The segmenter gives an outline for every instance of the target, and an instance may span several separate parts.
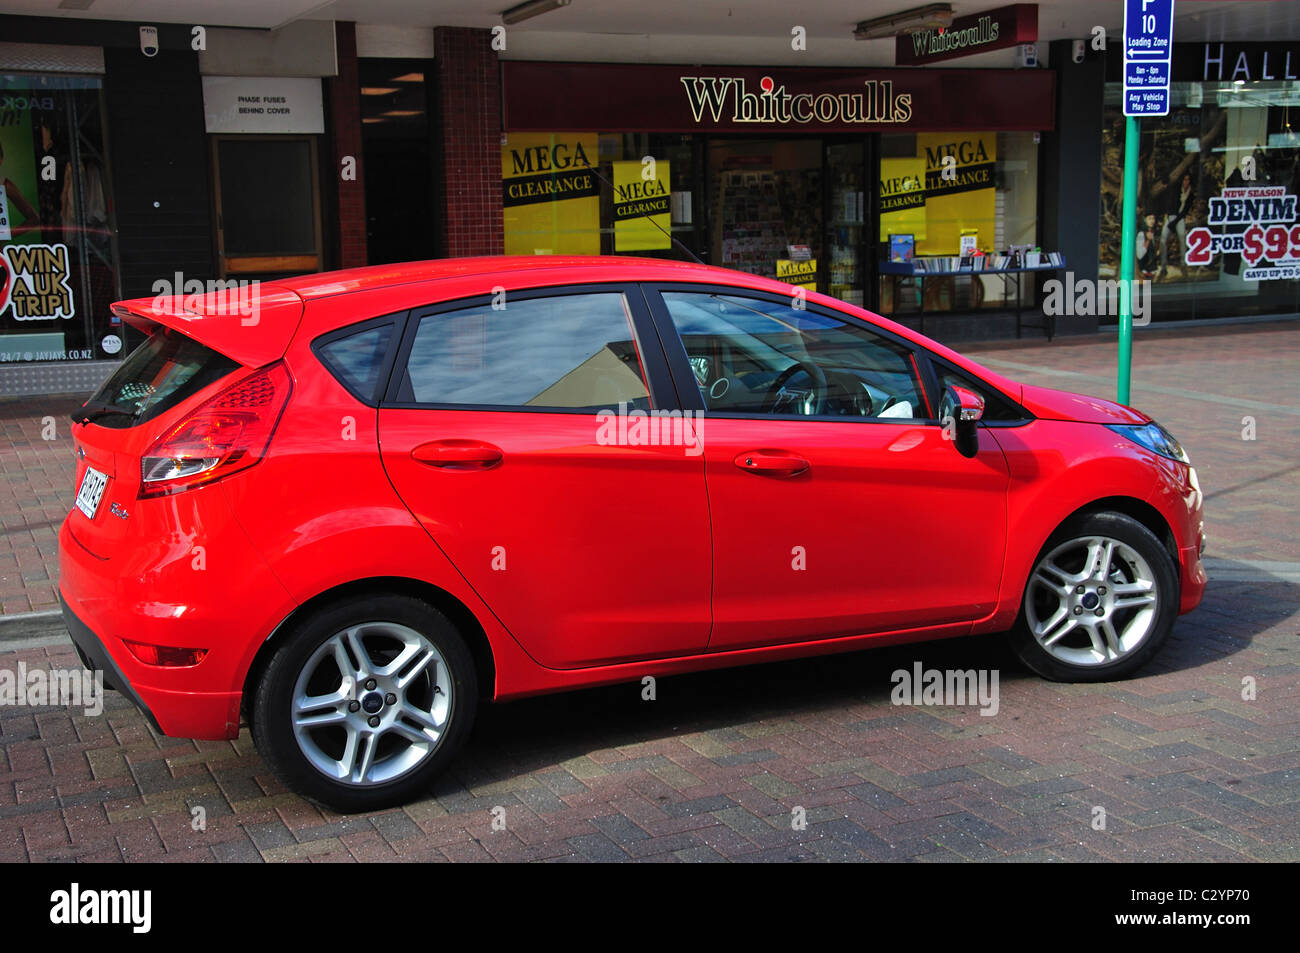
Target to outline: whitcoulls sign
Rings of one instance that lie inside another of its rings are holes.
[[[321,81],[317,78],[204,76],[203,83],[206,132],[214,134],[323,134],[324,128]]]

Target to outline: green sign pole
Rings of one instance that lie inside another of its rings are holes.
[[[1122,218],[1120,261],[1120,303],[1118,345],[1117,401],[1126,405],[1130,403],[1130,383],[1132,348],[1132,295],[1136,253],[1135,254],[1139,145],[1139,123],[1136,117],[1127,116],[1125,122],[1125,155],[1121,214]]]

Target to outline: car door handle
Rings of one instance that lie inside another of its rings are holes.
[[[461,469],[488,469],[500,463],[504,456],[500,448],[487,443],[467,440],[441,440],[421,444],[411,451],[411,458],[420,463],[435,467]]]
[[[754,450],[738,454],[734,459],[735,465],[742,470],[774,476],[789,477],[796,476],[810,469],[809,460],[782,451],[762,450]]]

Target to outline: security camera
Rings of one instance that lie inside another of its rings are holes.
[[[1072,41],[1072,59],[1075,64],[1080,64],[1084,62],[1086,57],[1086,42],[1080,39]]]
[[[158,33],[157,27],[152,26],[139,26],[140,47],[143,54],[148,57],[153,57],[159,52]]]

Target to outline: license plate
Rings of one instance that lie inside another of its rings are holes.
[[[76,498],[76,505],[89,520],[94,518],[104,493],[108,479],[107,475],[93,468],[88,466],[83,477],[82,483]]]

